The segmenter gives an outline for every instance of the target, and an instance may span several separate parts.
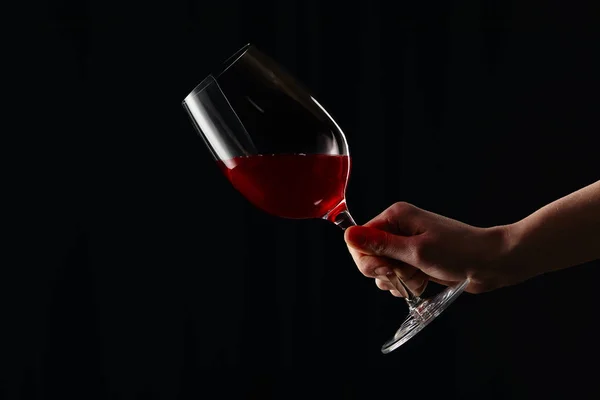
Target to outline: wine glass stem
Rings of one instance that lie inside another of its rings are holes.
[[[408,305],[409,310],[413,311],[423,300],[412,292],[402,280],[397,270],[393,269],[394,274],[386,277],[396,290],[405,296],[404,298]],[[343,230],[345,230],[351,226],[355,226],[357,225],[347,208],[345,208],[334,215],[329,214],[326,218],[333,222]]]

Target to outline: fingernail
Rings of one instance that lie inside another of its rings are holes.
[[[377,276],[387,276],[391,274],[393,272],[387,267],[379,267],[374,270],[374,274]]]

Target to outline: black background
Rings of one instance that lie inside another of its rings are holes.
[[[354,267],[338,228],[326,222],[276,219],[252,207],[223,177],[185,115],[180,100],[220,62],[248,41],[276,59],[308,86],[346,132],[354,164],[346,198],[356,220],[363,223],[399,200],[480,226],[515,222],[544,204],[598,179],[598,13],[592,2],[526,1],[327,2],[317,1],[197,1],[141,2],[60,0],[22,3],[19,10],[5,12],[4,80],[6,158],[5,197],[17,199],[5,212],[17,222],[9,231],[3,270],[1,396],[5,399],[280,399],[311,398],[356,399],[400,398],[440,399],[597,398],[597,292],[598,261],[542,276],[516,286],[480,295],[463,295],[438,320],[403,347],[386,356],[378,350],[407,313],[403,302],[379,290]]]

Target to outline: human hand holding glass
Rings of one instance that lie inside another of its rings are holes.
[[[340,127],[305,87],[274,61],[251,45],[246,45],[227,60],[219,73],[210,75],[194,88],[182,103],[197,131],[204,140],[223,172],[235,188],[253,204],[266,212],[280,217],[297,219],[320,218],[330,221],[343,229],[356,225],[347,208],[345,194],[350,171],[349,146]],[[389,353],[411,338],[442,312],[467,287],[468,281],[447,288],[431,299],[423,299],[413,294],[403,282],[398,270],[386,277],[397,291],[404,294],[410,313],[395,334],[382,346],[382,353]]]

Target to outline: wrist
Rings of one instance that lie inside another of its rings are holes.
[[[522,282],[539,274],[534,261],[524,246],[524,229],[522,220],[511,224],[498,226],[491,228],[497,238],[497,247],[494,264],[494,269],[500,278],[500,286],[507,286]]]
[[[515,224],[509,224],[483,228],[483,233],[484,241],[480,245],[480,253],[482,256],[481,265],[476,270],[472,271],[471,279],[489,290],[511,285],[525,279],[526,272],[522,267],[523,263],[517,258],[518,237],[518,226]]]

